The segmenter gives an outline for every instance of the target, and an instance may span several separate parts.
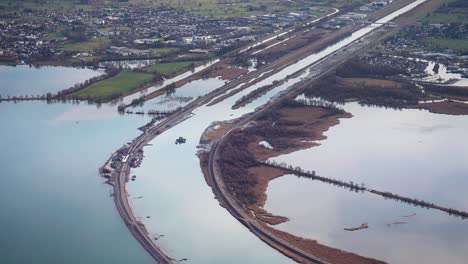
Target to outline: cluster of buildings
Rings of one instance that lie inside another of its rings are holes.
[[[47,39],[47,31],[46,29],[48,25],[40,25],[30,22],[0,21],[0,61],[14,61],[18,59],[25,59],[31,57],[48,57],[56,53],[53,42],[55,42]]]
[[[362,12],[372,12],[382,8],[389,4],[393,2],[393,0],[377,0],[368,3],[360,7],[359,10]]]
[[[187,47],[183,50],[201,50],[213,52],[219,51],[242,41],[251,41],[259,34],[272,29],[287,26],[296,22],[313,18],[312,14],[306,10],[302,11],[279,14],[232,18],[214,18],[198,16],[170,7],[159,7],[155,8],[128,5],[109,8],[96,8],[89,10],[79,10],[68,12],[32,10],[28,12],[18,12],[7,14],[11,17],[0,22],[0,59],[14,58],[27,61],[61,56],[65,58],[80,58],[90,56],[98,57],[102,55],[111,56],[143,56],[149,53],[145,49],[170,46]],[[60,48],[69,43],[78,42],[93,39],[108,39],[110,44],[106,48],[93,51],[76,51]],[[42,21],[40,22],[26,22],[28,21]]]
[[[364,23],[367,15],[363,13],[351,12],[344,14],[332,19],[326,23],[322,24],[321,28],[330,29],[338,29],[342,27],[347,25],[358,24]]]

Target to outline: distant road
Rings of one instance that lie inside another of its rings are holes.
[[[287,91],[262,107],[260,110],[238,122],[235,127],[227,132],[214,142],[210,151],[209,164],[209,176],[213,183],[213,191],[219,200],[234,217],[261,239],[273,247],[291,253],[288,255],[311,263],[328,263],[323,260],[290,244],[264,228],[251,216],[245,213],[238,203],[232,198],[225,188],[222,178],[217,170],[218,150],[224,140],[233,130],[251,121],[286,98],[294,96],[300,92],[309,84],[317,80],[333,70],[350,58],[368,49],[386,37],[398,31],[398,27],[391,27],[384,26],[373,31],[362,38],[336,52],[329,55],[313,65],[310,75],[306,81],[289,87]],[[136,220],[128,202],[125,184],[130,172],[130,168],[127,162],[122,164],[121,168],[118,172],[118,176],[114,180],[114,201],[119,212],[130,231],[151,256],[160,263],[172,263],[177,262],[165,254],[153,241],[142,224]],[[158,135],[171,128],[189,117],[194,109],[206,104],[215,98],[237,86],[233,84],[228,84],[202,97],[197,99],[140,135],[129,145],[128,160],[132,160],[137,152]],[[410,3],[410,0],[398,0],[393,4]],[[390,13],[395,10],[391,5],[385,9]],[[246,79],[240,78],[236,83],[241,83]],[[266,70],[262,69],[255,74],[260,74]]]
[[[296,259],[302,259],[309,263],[327,263],[326,261],[310,253],[300,249],[274,234],[264,227],[251,215],[246,213],[244,209],[231,195],[225,186],[217,162],[219,159],[219,149],[222,145],[225,139],[234,131],[241,128],[277,105],[287,98],[290,98],[295,96],[311,83],[319,79],[330,72],[334,70],[347,60],[359,53],[365,51],[374,44],[391,35],[398,31],[398,27],[388,28],[383,27],[382,29],[374,31],[363,37],[364,41],[357,41],[342,49],[341,54],[332,54],[312,66],[314,70],[315,75],[308,79],[306,83],[301,83],[290,88],[288,92],[276,98],[251,115],[239,121],[230,129],[212,143],[208,163],[208,167],[209,177],[212,184],[212,188],[217,198],[232,215],[252,232],[275,249],[281,249],[280,252],[288,252],[285,254]],[[394,11],[392,7],[387,9]]]

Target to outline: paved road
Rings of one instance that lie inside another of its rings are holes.
[[[273,247],[289,253],[295,259],[301,259],[309,263],[328,263],[324,260],[319,258],[311,253],[302,250],[282,239],[258,223],[254,216],[247,213],[231,195],[225,186],[221,175],[220,174],[217,162],[219,159],[219,149],[222,145],[225,139],[234,131],[241,128],[263,114],[282,102],[284,99],[294,97],[315,81],[334,70],[347,60],[359,53],[368,50],[371,46],[385,38],[397,32],[398,28],[391,28],[383,27],[372,32],[363,38],[338,52],[329,56],[312,66],[311,76],[305,81],[290,88],[286,93],[267,104],[253,114],[239,121],[228,131],[212,143],[208,164],[208,169],[213,191],[218,199],[233,216],[261,239]]]
[[[213,183],[213,191],[218,199],[222,202],[230,213],[256,235],[273,247],[288,251],[297,259],[302,259],[307,262],[314,263],[328,263],[321,259],[290,244],[264,228],[256,221],[252,215],[248,215],[230,195],[225,188],[222,179],[217,170],[218,149],[226,137],[235,129],[249,122],[272,107],[279,103],[285,98],[293,96],[303,90],[307,85],[333,70],[346,60],[378,42],[383,38],[397,31],[397,29],[383,27],[365,36],[362,40],[354,43],[330,55],[313,65],[311,73],[305,81],[291,87],[284,93],[273,101],[268,103],[261,109],[254,114],[246,117],[237,123],[235,127],[214,142],[210,153],[209,166],[210,177]],[[164,254],[148,235],[146,229],[136,220],[128,203],[125,187],[126,180],[129,176],[130,170],[128,163],[123,163],[114,182],[114,199],[118,210],[129,229],[142,246],[160,263],[172,263],[176,261]],[[131,143],[128,155],[129,161],[136,157],[136,153],[157,136],[189,117],[194,109],[207,103],[236,86],[229,84],[216,90],[201,98],[196,99],[181,110],[173,114],[160,123],[150,128]],[[284,65],[278,65],[283,69]],[[282,62],[288,64],[287,60]],[[264,70],[256,74],[266,71]]]

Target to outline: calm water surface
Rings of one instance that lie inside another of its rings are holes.
[[[362,182],[369,187],[429,201],[440,205],[468,211],[468,195],[465,190],[468,183],[468,144],[464,139],[468,133],[468,117],[433,114],[426,111],[416,110],[396,110],[359,106],[356,102],[345,105],[345,110],[353,114],[353,118],[341,120],[341,124],[333,127],[326,133],[327,138],[320,146],[273,158],[279,162],[284,162],[310,170],[314,170],[320,175],[347,181]],[[267,191],[268,199],[264,207],[272,213],[291,217],[290,221],[276,227],[297,235],[315,239],[325,244],[395,263],[465,263],[468,258],[468,220],[463,220],[439,211],[422,209],[370,194],[356,193],[320,182],[288,175],[272,181]],[[357,226],[367,222],[371,228],[354,232],[344,231],[343,228]]]
[[[188,83],[180,87],[175,89],[173,93],[169,95],[168,94],[164,94],[145,102],[143,106],[132,106],[132,111],[142,111],[146,112],[150,110],[165,111],[171,111],[175,110],[179,107],[183,107],[199,97],[199,96],[203,96],[224,85],[226,82],[219,77],[214,78],[200,79]]]
[[[307,57],[269,77],[253,85],[247,89],[213,106],[202,106],[193,111],[193,116],[189,119],[156,137],[145,149],[145,158],[140,168],[132,171],[137,181],[129,183],[130,202],[135,213],[170,256],[177,259],[188,258],[191,263],[285,263],[291,261],[259,240],[219,205],[205,181],[196,154],[198,150],[197,145],[203,132],[212,122],[233,119],[253,111],[284,90],[308,76],[309,70],[303,72],[279,85],[264,95],[242,108],[234,110],[230,109],[235,101],[257,88],[285,79],[285,77],[303,69],[358,39],[382,25],[377,23],[359,30],[343,40]],[[187,144],[175,145],[173,141],[180,136],[187,139]],[[413,4],[402,9],[406,11],[425,0],[418,0]],[[383,23],[402,12],[398,11],[379,22]]]
[[[5,230],[0,240],[2,253],[8,263],[151,263],[151,259],[130,235],[114,208],[108,192],[109,188],[101,184],[96,170],[114,150],[137,135],[136,128],[147,121],[137,117],[119,117],[112,107],[104,107],[97,112],[84,106],[62,105],[47,105],[39,103],[0,104],[0,118],[6,126],[2,127],[2,139],[1,146],[4,151],[1,163],[5,172],[1,192],[1,205],[3,210],[0,221]],[[244,107],[236,110],[230,109],[236,100],[254,89],[282,79],[356,40],[381,25],[376,24],[362,29],[337,44],[304,59],[227,100],[212,107],[205,106],[195,110],[193,117],[156,138],[145,149],[146,156],[141,167],[133,171],[137,176],[137,181],[129,183],[130,201],[136,214],[154,237],[165,236],[158,239],[168,254],[176,258],[188,258],[191,263],[290,263],[289,259],[268,246],[252,234],[217,203],[205,182],[196,155],[198,142],[205,128],[215,121],[235,118],[254,110],[279,93],[305,77],[307,73],[291,79]],[[174,139],[180,136],[187,137],[187,144],[175,146]],[[130,96],[123,101],[134,98]]]
[[[115,264],[142,263],[155,263],[152,259],[141,247],[128,231],[114,207],[109,188],[98,175],[97,170],[115,149],[136,136],[138,132],[135,128],[145,123],[146,119],[134,116],[118,116],[115,111],[99,113],[95,106],[63,104],[48,105],[40,102],[0,103],[0,138],[0,147],[2,151],[0,162],[2,168],[0,190],[0,224],[2,231],[0,238],[0,247],[1,263],[10,264],[36,263],[45,264],[59,264],[66,263],[77,264],[90,263]]]
[[[26,65],[20,65],[16,66],[0,66],[0,78],[1,82],[0,87],[0,95],[3,97],[11,96],[38,95],[42,95],[49,92],[54,93],[73,86],[74,84],[83,82],[93,77],[103,74],[103,72],[85,68],[58,67],[56,66],[43,66],[37,67]]]

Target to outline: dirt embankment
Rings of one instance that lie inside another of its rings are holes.
[[[220,152],[220,167],[225,184],[239,204],[245,205],[246,210],[253,214],[260,224],[288,242],[325,260],[335,263],[384,263],[377,260],[368,258],[320,244],[316,241],[300,238],[275,229],[270,226],[288,221],[287,217],[273,215],[262,208],[267,198],[266,193],[269,181],[286,174],[285,170],[264,166],[257,161],[269,159],[269,158],[318,145],[317,140],[322,140],[326,138],[323,133],[333,126],[339,124],[340,118],[350,118],[351,114],[332,107],[321,107],[305,106],[294,101],[287,101],[279,107],[269,112],[242,129],[232,132],[224,142]],[[207,153],[201,153],[200,158],[203,171],[207,176],[208,157]],[[225,133],[226,127],[216,126],[220,131],[211,130],[211,140]],[[212,183],[207,179],[208,184]]]
[[[266,160],[273,157],[318,145],[317,140],[322,140],[327,138],[322,134],[332,126],[339,124],[339,118],[350,118],[350,114],[334,109],[329,109],[321,107],[309,107],[290,102],[285,106],[278,109],[264,116],[252,126],[240,132],[238,136],[246,138],[246,150],[253,155],[254,160]],[[248,206],[255,214],[258,219],[270,224],[278,224],[287,220],[286,217],[278,216],[274,216],[265,211],[263,207],[267,198],[266,191],[269,181],[285,174],[282,170],[257,165],[247,168],[248,173],[254,177],[257,183],[254,190],[256,201]]]
[[[468,103],[462,103],[450,101],[445,101],[447,102],[429,103],[419,104],[416,108],[425,109],[433,113],[452,115],[468,115]]]
[[[275,40],[276,43],[272,44],[266,43],[258,47],[258,51],[256,51],[255,55],[259,60],[264,61],[269,60],[273,60],[283,56],[295,50],[299,49],[303,47],[319,40],[326,35],[331,33],[331,30],[317,29],[318,28],[308,31],[302,31],[291,37],[288,34],[280,39]],[[264,48],[269,47],[268,50]]]
[[[273,233],[292,244],[306,251],[310,252],[314,252],[314,255],[335,264],[354,264],[352,263],[361,264],[384,264],[385,262],[372,258],[365,257],[357,254],[330,247],[323,245],[318,242],[314,240],[306,239],[292,235],[286,232],[278,230],[269,226],[263,225]]]

